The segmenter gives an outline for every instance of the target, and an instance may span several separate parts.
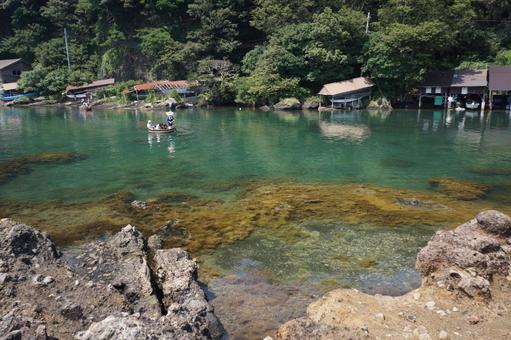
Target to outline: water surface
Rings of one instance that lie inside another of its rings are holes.
[[[76,152],[84,157],[71,162],[32,164],[29,171],[18,174],[0,186],[0,212],[39,223],[43,229],[65,223],[68,239],[73,240],[118,227],[116,223],[143,222],[145,230],[157,230],[166,219],[183,220],[185,225],[169,238],[170,245],[182,245],[194,251],[201,263],[201,277],[208,285],[208,293],[232,338],[259,338],[272,333],[279,324],[304,313],[306,305],[326,291],[340,286],[355,287],[374,293],[401,294],[418,285],[421,277],[413,270],[415,255],[437,228],[448,226],[484,207],[508,208],[510,202],[511,174],[511,126],[508,114],[496,112],[482,116],[478,113],[459,114],[435,111],[353,112],[259,112],[238,109],[186,110],[177,112],[177,133],[168,135],[148,134],[145,129],[146,120],[164,120],[164,112],[110,111],[79,112],[73,108],[4,109],[0,110],[0,162],[43,152]],[[428,182],[432,177],[453,178],[488,186],[487,196],[470,202],[438,195]],[[173,191],[172,202],[160,209],[158,217],[142,215],[104,197],[131,191],[130,199],[148,200]],[[423,216],[437,217],[431,221],[392,220],[392,211],[399,212],[404,209],[416,209]],[[338,198],[349,204],[352,196],[368,203],[352,210],[341,204],[331,207],[322,197]],[[451,221],[447,216],[444,225],[438,217],[446,208],[456,213]],[[302,191],[315,197],[296,200]],[[420,206],[407,203],[422,195]],[[408,199],[406,206],[397,196]],[[379,209],[386,214],[375,218]]]

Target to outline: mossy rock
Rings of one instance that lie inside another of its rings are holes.
[[[300,109],[301,107],[301,103],[298,99],[294,98],[285,98],[273,106],[277,110],[293,110]]]

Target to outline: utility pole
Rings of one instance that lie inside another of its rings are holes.
[[[68,43],[67,33],[67,29],[65,27],[64,29],[64,36],[66,52],[67,58],[68,67],[69,71],[71,69],[70,58]]]
[[[369,27],[371,16],[370,12],[368,12],[367,17],[366,26],[365,33],[368,34],[369,32]]]

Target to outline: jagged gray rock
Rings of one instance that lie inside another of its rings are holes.
[[[164,307],[167,311],[167,317],[174,326],[174,328],[189,330],[198,335],[208,335],[214,338],[220,338],[224,332],[223,327],[215,315],[211,306],[207,301],[204,292],[197,283],[197,265],[186,251],[179,249],[158,250],[155,255],[156,272],[158,279],[161,284],[162,300]]]
[[[497,211],[485,211],[478,214],[476,218],[458,227],[452,231],[438,231],[428,243],[429,244],[418,253],[416,264],[416,269],[422,273],[425,284],[439,284],[450,290],[458,290],[472,297],[479,296],[486,298],[491,297],[490,282],[495,274],[505,276],[509,275],[509,256],[503,249],[507,242],[505,238],[511,230],[511,218]]]
[[[196,280],[197,266],[187,253],[182,249],[158,250],[158,256],[155,260],[159,275],[155,274],[148,264],[148,250],[147,241],[135,227],[128,225],[118,233],[104,241],[93,242],[82,247],[72,248],[61,254],[49,238],[30,227],[4,218],[0,223],[0,312],[0,339],[13,338],[46,339],[46,331],[52,337],[64,338],[77,337],[87,339],[123,339],[146,338],[171,339],[219,339],[223,334],[223,329]],[[103,320],[94,324],[91,320]]]

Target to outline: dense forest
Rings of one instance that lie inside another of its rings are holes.
[[[20,82],[25,89],[37,90],[44,94],[57,94],[69,83],[79,83],[97,78],[114,77],[118,80],[199,79],[207,86],[207,100],[218,104],[235,102],[250,105],[276,102],[279,98],[294,96],[304,98],[317,92],[321,84],[362,75],[371,77],[381,94],[389,97],[411,92],[428,69],[479,68],[494,64],[511,65],[511,0],[344,0],[36,0],[0,0],[0,58],[20,57],[32,64],[32,71],[24,73]],[[71,70],[68,70],[63,33],[65,27],[69,35]],[[366,33],[369,12],[370,22]]]

